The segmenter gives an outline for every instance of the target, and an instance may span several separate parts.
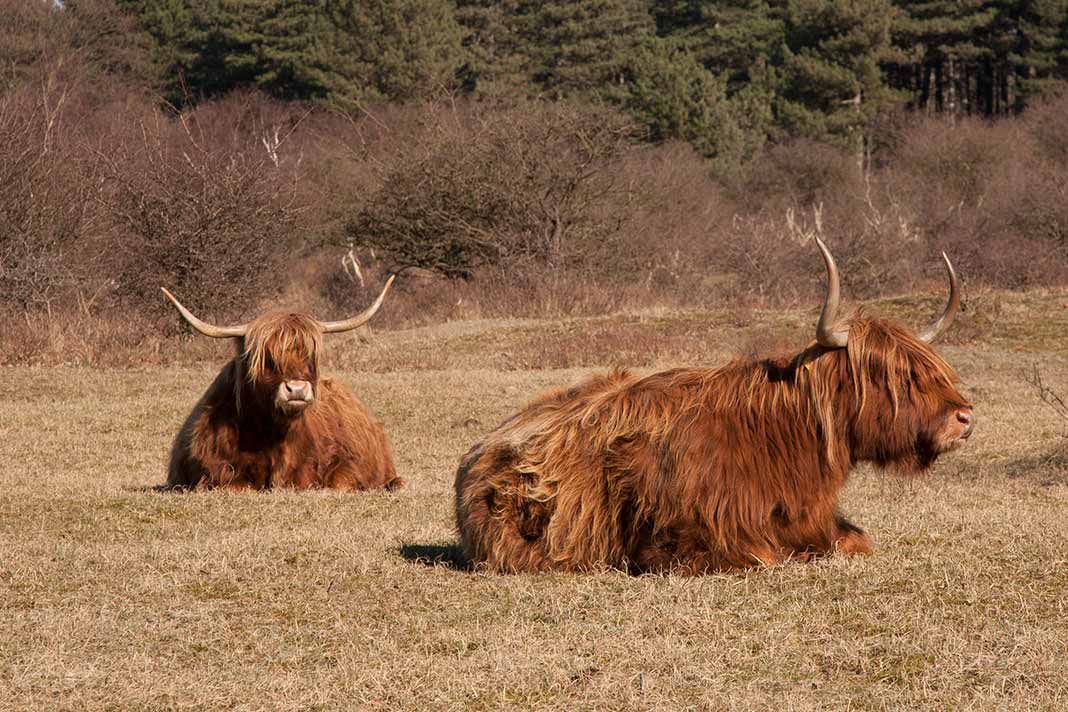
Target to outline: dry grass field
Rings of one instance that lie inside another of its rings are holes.
[[[454,547],[452,481],[458,457],[482,434],[542,389],[571,382],[592,369],[621,363],[646,370],[682,364],[713,365],[733,352],[804,344],[815,321],[815,310],[651,313],[580,320],[469,322],[379,335],[369,344],[344,336],[328,343],[328,369],[351,384],[387,424],[408,489],[400,493],[159,494],[171,437],[222,361],[182,367],[111,370],[15,367],[0,370],[0,709],[686,709],[1068,709],[1068,451],[1062,445],[1068,423],[1038,399],[1023,373],[1037,363],[1047,384],[1068,395],[1068,293],[985,294],[974,303],[941,350],[958,369],[976,407],[977,433],[967,448],[942,459],[928,477],[910,480],[862,468],[844,491],[843,509],[876,540],[876,556],[784,565],[743,575],[634,577],[623,574],[490,576],[464,571]],[[868,304],[871,313],[892,312],[920,322],[935,313],[941,295]]]

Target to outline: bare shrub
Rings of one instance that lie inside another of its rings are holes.
[[[828,242],[842,268],[843,284],[852,296],[864,298],[914,287],[938,253],[929,246],[922,219],[903,198],[877,176],[863,173],[852,155],[838,148],[808,140],[797,140],[773,148],[752,162],[730,189],[740,206],[723,238],[727,268],[737,276],[738,294],[783,301],[805,298],[818,291],[819,271],[811,268],[819,259],[810,242],[818,235]]]
[[[822,277],[817,268],[819,257],[813,246],[814,237],[819,237],[829,244],[841,268],[843,286],[853,298],[865,298],[915,287],[929,275],[941,278],[937,250],[932,251],[909,209],[870,182],[861,194],[839,194],[828,204],[820,203],[804,208],[787,207],[782,213],[736,214],[730,224],[730,233],[723,246],[724,262],[737,277],[735,294],[776,302],[788,302],[811,298],[822,289]]]
[[[927,120],[908,130],[883,180],[907,201],[917,215],[923,216],[923,229],[930,242],[952,253],[966,274],[987,285],[1015,288],[1062,282],[1068,275],[1068,252],[1068,168],[1049,160],[1039,140],[1026,130],[1027,122],[1010,120],[993,123],[966,120],[952,126],[940,120]]]
[[[0,87],[55,80],[57,75],[73,67],[77,69],[83,86],[106,84],[118,79],[134,92],[155,83],[159,71],[149,58],[149,38],[137,30],[136,21],[120,9],[114,0],[79,0],[65,3],[61,9],[54,1],[0,0],[0,16],[4,22],[0,40]]]
[[[626,214],[617,210],[626,200],[612,169],[633,136],[633,128],[614,113],[582,111],[567,105],[532,104],[518,108],[446,115],[429,127],[419,146],[392,165],[380,189],[350,223],[347,231],[355,242],[389,253],[399,268],[414,266],[435,270],[449,276],[469,278],[479,266],[511,264],[531,260],[551,267],[591,260],[612,250]]]
[[[1012,160],[1018,137],[1011,125],[993,127],[977,119],[965,119],[952,123],[940,117],[920,121],[906,133],[893,160],[894,165],[915,179],[917,190],[934,190],[937,198],[945,197],[973,207],[984,199],[991,175],[1007,162]]]
[[[838,195],[862,195],[864,191],[863,177],[854,156],[837,147],[807,139],[798,139],[772,147],[752,161],[741,175],[732,184],[733,191],[745,211],[750,214],[765,212],[782,215],[788,208],[805,209],[820,203],[826,204]]]
[[[1068,83],[1062,85],[1045,100],[1027,110],[1022,119],[1025,128],[1033,137],[1041,153],[1046,159],[1062,169],[1068,169],[1068,123],[1065,119],[1068,114]]]
[[[735,279],[731,263],[725,255],[731,235],[730,228],[739,207],[712,176],[708,166],[688,144],[665,143],[629,151],[620,163],[617,173],[629,199],[624,205],[607,205],[607,210],[630,209],[631,215],[625,223],[623,242],[629,247],[609,256],[613,267],[597,264],[616,291],[628,290],[634,298],[647,301],[654,298],[669,303],[705,304],[714,302],[730,289]]]
[[[1023,379],[1033,390],[1040,400],[1046,404],[1064,421],[1068,421],[1068,404],[1063,396],[1052,387],[1046,383],[1037,364],[1033,364],[1031,370],[1023,372]],[[1062,437],[1068,437],[1063,434]]]
[[[51,311],[52,303],[62,291],[75,284],[77,271],[71,267],[70,254],[93,221],[92,184],[79,175],[69,133],[74,129],[66,124],[68,89],[62,86],[45,84],[39,87],[27,87],[0,94],[0,300],[26,308],[36,307]]]
[[[42,2],[37,3],[20,0],[0,0],[0,14],[4,19],[5,32],[0,33],[0,64],[4,69],[4,76],[0,76],[0,88],[9,83],[14,84],[31,72],[32,68],[40,62],[41,53],[46,50],[48,43],[45,39],[45,29],[50,23],[53,14],[46,3]]]
[[[157,292],[162,284],[174,288],[196,307],[225,311],[275,292],[286,285],[300,239],[294,232],[299,211],[293,186],[299,175],[299,158],[287,154],[282,129],[263,120],[263,99],[254,94],[241,94],[172,118],[155,109],[122,117],[123,123],[135,129],[134,136],[119,134],[107,151],[99,155],[102,176],[108,189],[105,198],[115,229],[111,244],[118,248],[114,266],[120,296],[163,309]]]

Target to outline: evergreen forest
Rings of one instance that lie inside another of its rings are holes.
[[[591,0],[585,2],[504,0],[322,0],[311,2],[269,0],[117,0],[149,39],[153,68],[164,96],[178,106],[252,85],[279,99],[314,101],[348,109],[368,104],[452,95],[565,99],[616,105],[646,127],[652,140],[679,138],[727,166],[744,159],[766,142],[801,137],[871,149],[881,118],[897,108],[942,115],[995,117],[1018,112],[1068,74],[1068,2],[1061,0]]]

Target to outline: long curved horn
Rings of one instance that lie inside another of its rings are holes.
[[[950,284],[950,293],[948,301],[941,315],[935,323],[920,335],[919,339],[929,343],[946,331],[953,322],[960,308],[961,298],[957,276],[951,262],[944,251],[942,255],[946,266]]]
[[[391,275],[380,294],[373,304],[359,314],[348,319],[339,321],[320,322],[323,333],[335,333],[342,332],[354,329],[368,322],[375,314],[382,304],[386,295],[395,279],[395,275]]]
[[[822,310],[816,329],[817,342],[821,345],[828,348],[842,348],[847,345],[848,331],[835,330],[840,300],[840,290],[838,270],[833,257],[826,246],[818,236],[815,240],[823,256],[827,271],[827,290]]]
[[[221,327],[202,321],[194,315],[177,300],[166,288],[160,288],[166,296],[175,306],[183,317],[189,324],[203,335],[214,338],[234,338],[244,336],[248,328],[248,324],[243,324],[232,326]]]

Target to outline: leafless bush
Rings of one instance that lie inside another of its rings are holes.
[[[264,124],[255,116],[256,96],[236,96],[173,118],[156,109],[122,118],[137,133],[120,137],[99,158],[105,187],[104,201],[115,226],[113,244],[121,249],[114,262],[119,294],[140,304],[157,305],[159,285],[175,288],[196,306],[225,311],[248,301],[250,296],[271,294],[284,287],[293,268],[299,241],[294,229],[299,211],[293,184],[298,179],[300,158],[287,153],[283,128]]]
[[[929,241],[953,253],[963,271],[977,281],[993,286],[1019,288],[1063,282],[1068,276],[1068,166],[1051,160],[1033,126],[1049,126],[1038,118],[1033,125],[1027,120],[1007,120],[992,124],[967,119],[951,126],[939,120],[926,120],[904,133],[901,146],[883,180],[923,219],[922,228]]]
[[[730,187],[740,207],[731,221],[725,240],[730,270],[738,276],[738,291],[762,298],[793,300],[817,291],[820,274],[818,257],[810,243],[815,235],[827,240],[841,266],[844,285],[853,296],[864,298],[915,287],[931,254],[920,216],[879,177],[862,173],[853,156],[839,149],[804,139],[772,148],[749,165],[745,174]]]
[[[52,0],[0,0],[0,16],[3,20],[3,31],[0,35],[0,88],[57,79],[74,69],[83,88],[101,88],[117,81],[126,85],[127,92],[137,93],[152,85],[157,70],[149,58],[147,35],[137,31],[135,20],[120,9],[114,0],[79,0],[65,3],[62,8]]]
[[[1024,372],[1023,377],[1026,382],[1033,388],[1040,400],[1047,404],[1058,416],[1064,420],[1068,421],[1068,405],[1062,396],[1044,381],[1040,370],[1037,364],[1034,364],[1030,372]]]
[[[610,251],[625,219],[627,198],[612,169],[628,145],[634,129],[614,114],[582,111],[563,105],[530,105],[515,109],[496,109],[467,116],[449,115],[430,127],[420,146],[391,166],[379,191],[352,220],[347,231],[356,242],[389,253],[399,267],[415,266],[435,270],[452,277],[471,277],[477,267],[533,261],[551,268],[593,259]]]
[[[813,245],[814,238],[820,237],[830,246],[841,268],[843,285],[851,297],[864,298],[915,287],[930,269],[937,269],[939,264],[930,253],[926,238],[907,209],[888,195],[875,195],[876,186],[868,184],[862,194],[837,196],[831,206],[821,202],[807,207],[788,207],[781,213],[736,214],[730,224],[730,231],[723,247],[724,262],[737,277],[737,293],[780,302],[808,298],[820,290],[823,277],[818,254]]]
[[[837,197],[864,195],[864,179],[853,156],[836,147],[806,139],[797,139],[770,148],[751,162],[743,173],[731,185],[743,211],[748,214],[763,212],[779,215],[784,214],[787,208],[806,209],[819,203],[828,204]]]
[[[16,304],[23,308],[38,307],[50,312],[53,301],[62,290],[71,286],[77,273],[71,266],[70,255],[94,218],[91,202],[92,186],[79,175],[67,132],[74,129],[64,123],[68,91],[60,86],[44,84],[38,87],[26,87],[0,95],[0,301]]]
[[[1028,109],[1022,120],[1025,128],[1033,137],[1042,156],[1048,161],[1062,169],[1068,169],[1068,121],[1064,121],[1068,113],[1068,83],[1064,83],[1056,89],[1052,91],[1046,100]]]

